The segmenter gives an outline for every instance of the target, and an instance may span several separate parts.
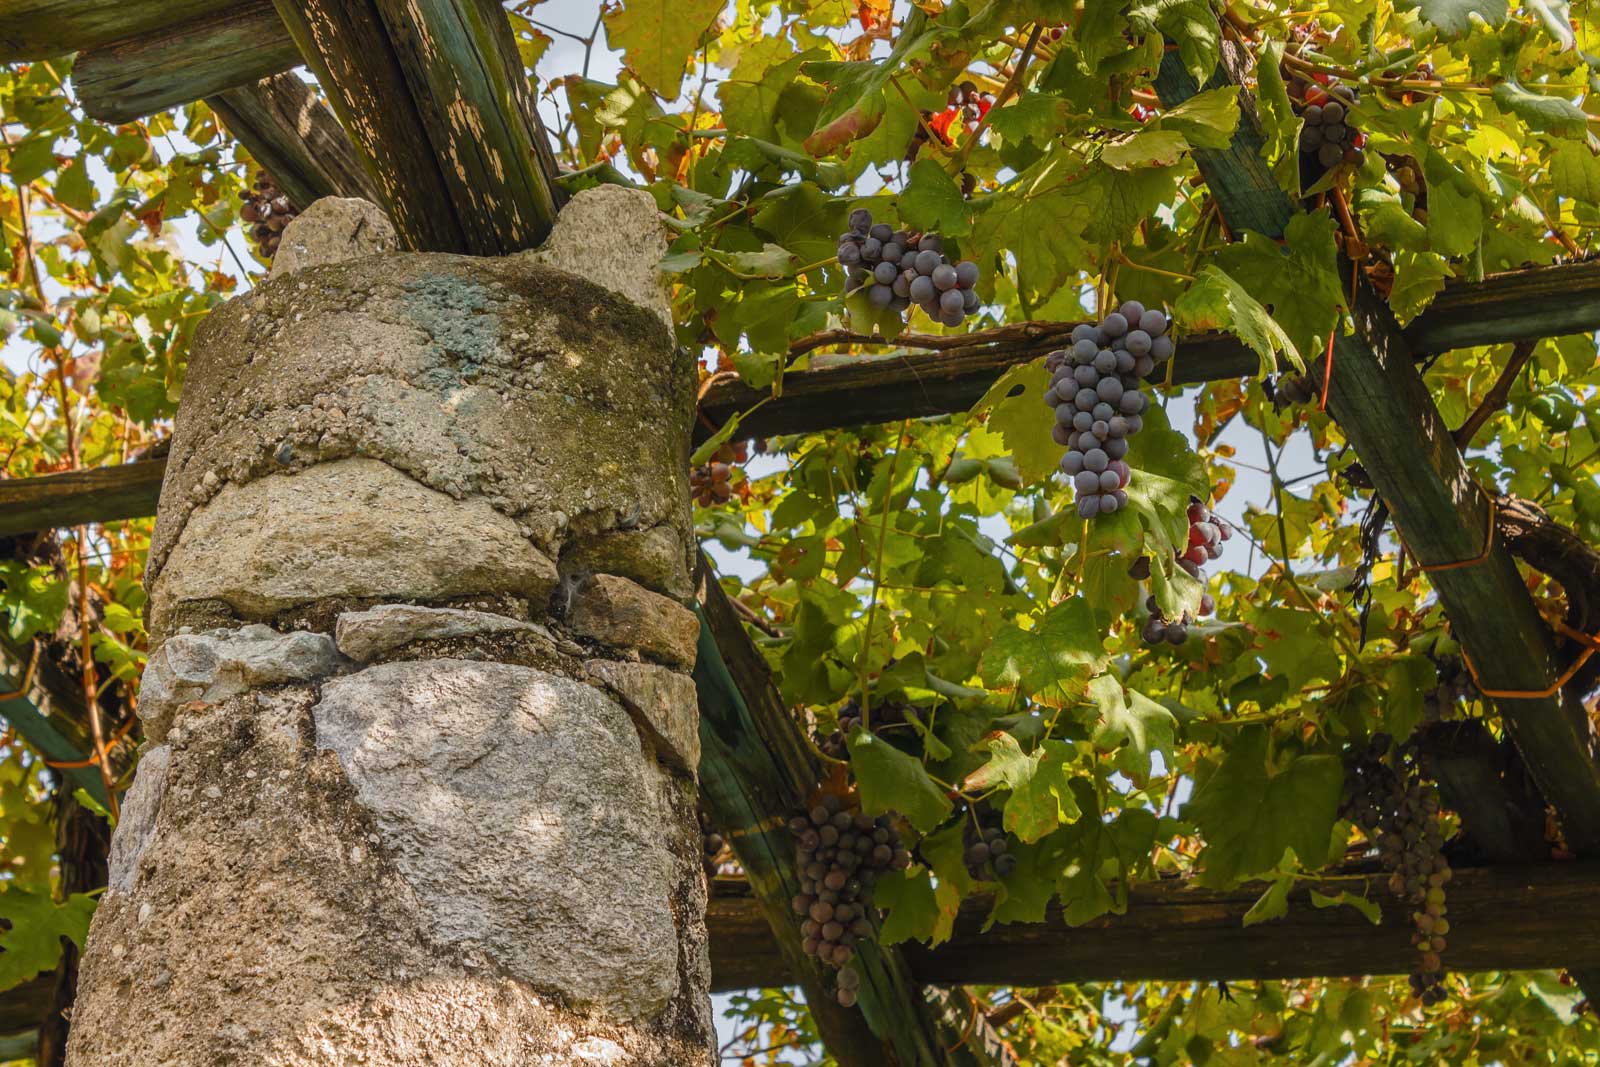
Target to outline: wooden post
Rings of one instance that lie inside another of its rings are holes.
[[[377,202],[380,197],[353,144],[335,116],[301,79],[292,74],[282,74],[232,89],[206,99],[231,134],[239,140],[262,167],[267,170],[290,200],[302,210],[324,196],[357,197]]]
[[[981,1067],[994,1061],[977,1042],[964,1042],[960,1031],[952,1032],[910,971],[900,950],[862,941],[855,964],[862,976],[858,1010],[838,1006],[827,971],[801,950],[798,922],[789,905],[801,886],[794,844],[786,825],[788,818],[803,809],[819,781],[819,770],[795,718],[774,689],[766,663],[752,643],[703,555],[697,590],[703,626],[695,677],[700,696],[702,759],[701,802],[733,846],[783,961],[784,972],[800,982],[824,1043],[843,1067],[876,1067],[887,1062],[919,1067]]]
[[[416,250],[498,255],[533,247],[549,233],[557,207],[553,183],[540,161],[550,156],[504,10],[493,0],[275,0],[280,15],[356,143],[404,246]]]

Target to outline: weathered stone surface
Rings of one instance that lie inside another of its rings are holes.
[[[325,635],[301,631],[282,634],[260,624],[234,629],[220,629],[199,633],[177,633],[167,638],[150,655],[141,687],[140,714],[147,738],[158,741],[166,735],[177,707],[191,701],[216,702],[259,687],[312,680],[334,674],[342,663],[332,640]]]
[[[186,601],[224,601],[243,619],[264,619],[297,604],[332,597],[436,600],[465,595],[511,593],[543,605],[559,580],[553,563],[520,534],[517,523],[478,499],[458,500],[422,485],[384,462],[355,457],[223,489],[212,501],[196,510],[152,589],[152,632],[159,635]]]
[[[140,859],[155,829],[157,819],[166,791],[171,751],[167,745],[148,745],[141,752],[135,781],[124,797],[120,809],[120,817],[113,835],[108,860],[110,889],[117,892],[129,892],[134,888]]]
[[[529,668],[457,659],[385,664],[326,683],[313,713],[318,745],[335,752],[407,885],[431,919],[433,937],[493,961],[500,973],[558,993],[577,1006],[596,1006],[628,1020],[650,1017],[664,1008],[677,986],[677,935],[669,910],[672,857],[660,838],[661,808],[651,789],[638,737],[624,710],[591,686]]]
[[[652,592],[627,579],[611,575],[595,575],[578,590],[572,601],[566,622],[573,632],[613,646],[635,649],[649,657],[670,665],[691,669],[696,661],[700,624],[693,612],[667,597]]]
[[[480,501],[515,522],[541,551],[554,560],[569,546],[617,530],[669,527],[681,546],[693,543],[686,474],[695,385],[693,361],[655,316],[590,281],[525,259],[399,253],[307,268],[265,283],[209,313],[199,329],[190,361],[150,557],[150,580],[157,581],[193,510],[227,487],[356,455],[378,460],[457,500]]]
[[[661,525],[649,528],[604,533],[570,544],[563,554],[563,562],[573,568],[591,573],[611,574],[631,579],[651,590],[682,600],[692,596],[694,588],[692,579],[695,543],[683,541],[679,530],[669,525]]]
[[[546,628],[540,625],[489,612],[399,604],[385,604],[363,611],[342,613],[336,623],[335,640],[340,652],[356,662],[366,663],[387,652],[413,642],[503,633],[532,633],[548,639],[553,637]]]
[[[648,1023],[632,1024],[566,1003],[541,980],[520,981],[477,946],[439,938],[432,901],[408,882],[411,863],[390,854],[378,813],[364,805],[335,753],[317,748],[311,714],[318,694],[308,685],[235,698],[193,712],[172,735],[163,801],[158,795],[160,754],[148,752],[118,835],[117,877],[97,910],[81,970],[68,1062],[96,1067],[350,1067],[566,1067],[601,1049],[629,1067],[712,1067],[715,1058],[692,787],[645,764],[630,789],[634,811],[655,811],[653,848],[674,854],[669,899],[656,901],[647,921],[679,924],[665,958],[681,960],[682,976],[668,1005]],[[531,766],[495,783],[486,772],[503,748],[562,743],[487,720],[471,733],[441,741],[430,726],[393,725],[406,740],[392,766],[365,749],[356,761],[379,781],[427,769],[431,785],[409,804],[417,813],[508,805],[526,828],[550,840],[583,831],[540,816],[549,791]],[[481,827],[468,817],[451,823],[442,844],[474,859],[462,869],[465,891],[486,900],[490,915],[543,923],[572,948],[561,964],[582,967],[585,930],[563,906],[571,884],[526,898],[527,879],[487,889],[484,878],[538,863],[502,838],[508,815]],[[591,884],[611,876],[604,842],[573,836],[562,878]],[[641,765],[631,724],[613,707],[606,732]],[[126,820],[147,823],[146,805],[155,823],[134,849]],[[619,814],[605,810],[572,814],[645,823],[643,814]],[[438,758],[420,750],[441,742]]]
[[[660,211],[650,192],[602,184],[578,193],[561,209],[552,232],[542,247],[523,254],[529,260],[564,270],[597,283],[657,316],[670,329],[673,324],[666,280],[658,265],[668,249]]]
[[[700,756],[698,697],[695,683],[689,675],[657,665],[596,659],[585,663],[586,672],[613,692],[662,754],[680,769],[697,775]]]
[[[283,229],[269,276],[276,278],[307,267],[332,263],[394,251],[398,246],[394,227],[382,209],[361,198],[326,197],[314,202]]]

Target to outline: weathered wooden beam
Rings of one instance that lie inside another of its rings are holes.
[[[769,401],[741,423],[741,435],[770,436],[968,410],[1006,370],[1060,348],[1073,323],[1039,323],[1036,337],[933,351],[902,352],[891,356],[862,356],[851,362],[785,375],[783,396]],[[1600,264],[1600,260],[1506,272],[1475,283],[1452,283],[1403,332],[1418,357],[1456,347],[1498,344],[1534,336],[1556,336],[1600,330]],[[1172,384],[1184,385],[1257,375],[1260,360],[1232,335],[1207,333],[1182,337],[1172,361]],[[751,408],[769,394],[732,379],[712,385],[702,399],[702,433]],[[1166,382],[1166,368],[1152,380]],[[1543,299],[1559,291],[1561,301]]]
[[[1431,567],[1430,577],[1458,642],[1475,666],[1479,687],[1492,692],[1502,723],[1538,787],[1558,812],[1567,843],[1581,855],[1600,858],[1600,740],[1578,695],[1569,687],[1540,696],[1560,678],[1563,668],[1554,635],[1538,611],[1493,523],[1493,496],[1475,481],[1416,368],[1418,353],[1394,321],[1387,305],[1363,279],[1357,286],[1351,310],[1355,334],[1336,337],[1328,407],[1388,507],[1412,557]],[[1295,209],[1264,165],[1239,167],[1226,154],[1196,160],[1225,217],[1239,231],[1246,220],[1270,219]],[[1193,94],[1169,77],[1156,83],[1163,104],[1171,108]],[[1244,59],[1236,55],[1221,67],[1234,82],[1245,81]],[[1450,966],[1458,968],[1457,941],[1453,937]],[[1281,237],[1282,228],[1261,230],[1268,237]],[[1251,100],[1241,95],[1241,106],[1251,112]],[[1247,122],[1234,141],[1248,138]],[[1440,327],[1448,334],[1448,310]],[[1587,992],[1600,992],[1590,981]]]
[[[557,206],[552,182],[540,162],[549,152],[504,9],[493,0],[275,0],[280,16],[358,147],[404,246],[416,250],[499,256],[539,245],[552,227]]]
[[[983,896],[964,901],[951,940],[938,947],[905,946],[903,951],[917,980],[929,984],[1040,986],[1093,981],[1197,981],[1405,975],[1415,963],[1407,909],[1395,904],[1386,888],[1387,874],[1375,873],[1323,883],[1303,882],[1291,892],[1285,917],[1245,927],[1242,919],[1267,888],[1255,883],[1227,891],[1204,890],[1178,878],[1132,886],[1127,911],[1069,928],[1054,904],[1043,922],[982,928],[992,901]],[[1466,972],[1600,966],[1600,921],[1591,904],[1600,886],[1600,862],[1573,862],[1457,869],[1449,889],[1451,971]],[[790,973],[748,889],[736,881],[718,880],[708,910],[714,990],[790,983]],[[1383,920],[1376,926],[1350,906],[1315,907],[1310,900],[1312,890],[1331,895],[1348,892],[1380,904]]]
[[[301,63],[299,52],[280,21],[271,0],[241,0],[193,20],[171,22],[148,32],[82,50],[73,67],[73,81],[79,101],[90,118],[112,123],[124,123],[165,109],[179,106],[289,70]]]
[[[697,590],[702,627],[695,678],[700,697],[701,801],[714,823],[729,840],[747,876],[751,893],[741,935],[772,946],[767,973],[781,973],[787,983],[797,975],[825,1044],[843,1067],[875,1067],[886,1062],[933,1067],[978,1067],[988,1061],[944,1030],[938,1012],[926,1001],[898,951],[861,942],[855,964],[862,977],[858,1009],[842,1009],[834,999],[826,970],[802,952],[798,924],[789,903],[801,888],[794,843],[786,827],[787,819],[804,808],[819,782],[819,770],[796,721],[775,690],[766,661],[752,643],[730,601],[702,555]]]
[[[197,22],[241,7],[241,0],[8,0],[0,6],[0,62],[44,59],[77,52],[173,26]]]
[[[0,479],[0,536],[90,522],[107,522],[153,515],[165,467],[164,458],[23,479]]]
[[[323,196],[361,197],[378,203],[379,195],[351,140],[336,117],[303,80],[292,74],[280,74],[206,98],[230,134],[239,140],[297,207],[302,209]]]
[[[0,1034],[10,1036],[26,1032],[31,1034],[49,1010],[54,982],[54,972],[44,972],[27,981],[0,994]],[[21,1055],[26,1056],[31,1054],[31,1048]]]

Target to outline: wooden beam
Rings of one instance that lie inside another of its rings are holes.
[[[826,970],[802,952],[798,923],[789,904],[801,887],[794,842],[786,826],[788,818],[805,807],[819,782],[819,770],[797,722],[776,692],[765,660],[751,642],[731,602],[702,555],[697,583],[702,628],[695,678],[700,698],[701,800],[713,822],[730,841],[748,878],[750,892],[738,939],[770,947],[764,973],[798,977],[824,1042],[842,1067],[874,1067],[887,1062],[930,1067],[981,1067],[988,1062],[978,1050],[962,1045],[912,979],[899,951],[861,942],[855,964],[862,977],[858,1009],[842,1009],[834,999]],[[723,921],[715,911],[707,918]]]
[[[192,21],[175,21],[139,35],[81,50],[71,72],[79,102],[90,117],[106,122],[123,123],[287,71],[301,63],[299,52],[284,28],[271,0],[240,0]]]
[[[280,16],[355,141],[404,246],[414,250],[499,255],[534,247],[549,233],[557,207],[552,181],[540,162],[550,154],[504,8],[494,0],[275,0]]]
[[[91,522],[107,522],[153,515],[165,467],[165,458],[23,479],[0,479],[0,536]]]
[[[168,27],[198,22],[241,6],[240,0],[8,0],[0,6],[0,62],[46,59],[82,51]]]
[[[378,203],[379,194],[354,145],[336,117],[303,80],[293,74],[281,74],[232,89],[206,99],[230,134],[237,138],[300,210],[323,196],[357,197]]]
[[[935,351],[909,351],[887,356],[862,356],[821,369],[785,374],[783,396],[769,402],[741,423],[741,434],[760,437],[966,411],[1008,370],[1062,346],[1072,323],[1039,323],[1001,328],[1011,334],[1003,341],[984,343],[985,331],[974,335],[971,345]],[[1539,336],[1587,333],[1600,329],[1600,260],[1506,272],[1475,283],[1451,283],[1403,333],[1418,357],[1456,347],[1499,344]],[[1229,334],[1205,333],[1182,337],[1172,361],[1172,383],[1180,385],[1256,375],[1260,366],[1257,356]],[[751,408],[770,394],[733,379],[713,385],[702,398],[700,434]],[[1151,380],[1165,382],[1165,368]],[[1560,301],[1546,299],[1552,293],[1562,293]],[[1032,326],[1034,335],[1017,337]]]
[[[1475,481],[1416,368],[1417,350],[1395,322],[1386,303],[1361,278],[1353,299],[1354,336],[1336,336],[1328,407],[1388,507],[1412,557],[1435,568],[1429,574],[1457,641],[1475,665],[1480,688],[1502,694],[1493,699],[1503,724],[1539,789],[1558,812],[1567,843],[1581,855],[1600,858],[1600,740],[1578,695],[1569,688],[1539,696],[1560,677],[1563,667],[1552,631],[1541,616],[1507,549],[1496,536],[1493,496]],[[1293,206],[1263,165],[1236,167],[1230,155],[1196,159],[1221,209],[1236,231],[1245,227],[1239,220],[1278,217]],[[1164,106],[1173,107],[1192,94],[1166,73],[1156,83]],[[1227,76],[1242,85],[1247,72],[1241,49],[1225,41]],[[1585,990],[1600,995],[1599,973],[1584,971]],[[1441,308],[1441,331],[1448,337],[1450,300]],[[1516,318],[1527,327],[1525,314],[1489,320],[1495,329]],[[1450,967],[1459,967],[1458,940],[1451,937]],[[1600,961],[1571,959],[1568,965],[1590,967]],[[1269,237],[1281,237],[1281,228],[1262,231]],[[1249,138],[1245,122],[1235,142]],[[1162,71],[1177,60],[1168,52]],[[1351,269],[1341,256],[1341,277]],[[1241,96],[1241,106],[1250,111],[1250,98]]]
[[[1268,887],[1255,883],[1227,891],[1205,890],[1178,878],[1134,885],[1126,914],[1102,916],[1082,926],[1068,927],[1054,904],[1042,923],[1000,925],[982,930],[992,900],[984,896],[964,901],[951,940],[939,947],[905,946],[903,950],[917,981],[929,984],[1038,986],[1097,981],[1195,981],[1405,975],[1415,963],[1408,916],[1386,891],[1387,874],[1373,873],[1321,883],[1309,880],[1291,891],[1285,917],[1246,927],[1242,918]],[[1591,904],[1600,886],[1600,862],[1575,862],[1457,869],[1449,889],[1451,971],[1466,972],[1600,966],[1600,921]],[[714,990],[721,991],[790,982],[790,974],[747,888],[735,881],[718,880],[708,908]],[[1383,921],[1375,926],[1351,906],[1315,907],[1309,899],[1313,890],[1332,896],[1347,892],[1380,903]]]
[[[36,976],[19,985],[0,993],[0,1034],[10,1036],[35,1030],[49,1010],[55,981],[54,972],[47,971]],[[22,1055],[31,1055],[31,1050]]]

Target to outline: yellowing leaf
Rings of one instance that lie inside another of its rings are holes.
[[[725,5],[725,0],[627,0],[623,6],[608,13],[605,19],[608,40],[612,46],[623,50],[626,63],[642,82],[658,95],[670,101],[678,96],[686,65],[699,46],[701,39]]]

